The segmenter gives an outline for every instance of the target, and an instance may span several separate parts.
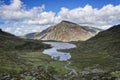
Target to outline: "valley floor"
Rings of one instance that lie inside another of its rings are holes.
[[[90,49],[86,47],[86,49],[85,50],[85,45],[82,44],[82,42],[79,42],[79,44],[75,42],[73,43],[77,45],[77,46],[81,45],[81,47],[79,47],[67,50],[60,50],[63,51],[71,53],[71,59],[67,61],[59,61],[51,59],[51,57],[42,53],[43,50],[31,51],[32,50],[12,51],[3,51],[2,53],[6,54],[10,53],[11,55],[11,52],[13,56],[9,56],[8,54],[8,58],[2,60],[2,57],[3,59],[4,55],[2,55],[0,63],[0,74],[1,72],[0,79],[3,80],[11,79],[20,80],[18,79],[29,80],[35,79],[42,80],[116,80],[120,78],[120,71],[118,70],[119,64],[119,62],[116,62],[116,61],[109,53],[105,51],[101,51],[95,50],[94,52],[90,52]],[[11,61],[8,60],[11,59]]]

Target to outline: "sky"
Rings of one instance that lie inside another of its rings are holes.
[[[64,20],[70,21],[76,23],[80,25],[84,25],[91,26],[103,29],[106,29],[112,26],[120,23],[120,0],[0,0],[0,28],[1,28],[5,31],[9,32],[18,36],[24,35],[28,33],[36,32],[40,32],[43,30]]]

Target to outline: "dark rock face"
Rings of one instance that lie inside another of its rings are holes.
[[[0,32],[2,32],[2,29],[0,29]]]
[[[1,30],[3,29],[0,29],[0,34],[4,34],[5,33]]]

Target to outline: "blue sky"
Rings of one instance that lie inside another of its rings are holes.
[[[73,22],[74,22],[80,25],[87,25],[96,27],[104,29],[108,28],[113,25],[118,24],[119,24],[120,20],[120,0],[0,0],[1,4],[0,9],[0,28],[1,28],[6,31],[7,31],[16,35],[23,35],[27,33],[34,32],[38,32],[43,30],[50,26],[58,23],[63,20],[67,20]]]
[[[91,5],[95,8],[101,8],[106,5],[108,4],[119,5],[120,4],[120,0],[21,0],[26,6],[27,9],[29,9],[35,6],[39,6],[44,4],[46,7],[45,11],[46,10],[47,11],[51,11],[58,12],[59,11],[61,7],[66,7],[70,9],[72,9],[78,7],[83,7],[87,4]],[[10,0],[4,0],[5,2],[5,4],[9,5],[10,4]]]

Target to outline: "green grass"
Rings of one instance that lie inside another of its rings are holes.
[[[35,40],[29,39],[22,39],[8,33],[1,31],[0,32],[0,79],[1,79],[3,74],[11,74],[9,75],[19,77],[21,73],[25,73],[24,72],[33,70],[39,66],[44,66],[45,68],[45,69],[42,74],[45,76],[49,76],[50,77],[49,75],[52,75],[54,71],[55,72],[58,72],[59,74],[60,75],[58,76],[63,75],[68,72],[64,67],[66,64],[65,62],[56,61],[52,59],[51,58],[51,57],[42,53],[43,50],[52,47],[49,45],[43,44],[42,41]],[[53,71],[52,73],[51,70]],[[42,77],[41,73],[40,74]]]
[[[64,68],[65,64],[65,63],[60,61],[56,61],[52,59],[51,58],[50,56],[46,55],[41,52],[28,52],[30,53],[25,53],[22,55],[21,55],[23,59],[25,59],[28,64],[29,62],[29,64],[34,66],[32,67],[36,67],[42,65],[48,67],[49,66],[53,66],[57,71],[58,72],[61,74],[63,74],[68,71]]]
[[[76,79],[79,79],[83,77],[87,79],[90,79],[95,76],[106,77],[106,76],[113,77],[111,74],[111,72],[118,71],[119,71],[120,63],[119,61],[116,61],[116,60],[110,52],[101,50],[101,51],[96,48],[96,50],[92,50],[91,48],[89,49],[87,45],[87,47],[83,46],[86,44],[83,45],[81,44],[82,47],[68,50],[65,50],[70,53],[72,57],[71,58],[70,60],[72,63],[70,66],[75,69],[78,71],[76,72],[80,72],[85,70],[85,68],[92,69],[99,69],[106,70],[109,72],[106,74],[101,74],[99,73],[86,75],[84,76],[78,75],[80,76]]]
[[[56,61],[50,58],[52,57],[49,56],[44,54],[40,51],[11,51],[13,52],[8,52],[10,53],[18,54],[15,58],[15,56],[13,55],[14,54],[10,55],[7,59],[6,54],[4,59],[2,55],[2,57],[0,65],[0,74],[7,73],[7,74],[11,74],[13,76],[19,76],[20,73],[24,73],[26,71],[30,71],[38,67],[39,66],[44,66],[46,69],[50,67],[51,65],[55,70],[60,75],[58,76],[63,75],[68,72],[64,67],[66,64],[65,62],[57,61]],[[10,56],[12,56],[11,60],[10,57]],[[7,51],[6,53],[8,54],[8,53]],[[18,57],[19,55],[19,58],[16,58]],[[46,72],[45,74],[47,74]]]
[[[64,50],[66,51],[70,53],[71,53],[72,57],[70,60],[72,63],[72,65],[70,66],[76,67],[79,72],[83,71],[86,68],[100,68],[108,71],[110,73],[106,74],[102,74],[102,76],[107,76],[107,75],[111,76],[111,72],[118,71],[119,71],[120,63],[120,58],[119,60],[120,56],[120,25],[119,25],[112,27],[112,28],[105,31],[99,33],[99,34],[92,38],[84,42],[78,41],[80,42],[70,42],[73,43],[78,46],[77,47],[73,49],[68,50]],[[90,76],[92,77],[95,76],[91,74]],[[94,74],[97,75],[99,74]]]
[[[95,76],[102,76],[102,77],[106,76],[119,77],[120,65],[120,26],[114,28],[112,28],[106,31],[100,32],[99,34],[92,38],[87,41],[83,42],[77,41],[79,42],[71,42],[73,43],[77,46],[76,48],[68,50],[64,50],[70,53],[72,57],[70,60],[73,63],[69,66],[75,69],[79,72],[84,71],[85,68],[94,69],[98,68],[109,71],[105,74],[90,74],[86,76],[82,76],[80,75],[75,79],[79,79],[78,80],[82,77],[86,77],[84,78],[90,79]],[[51,47],[48,45],[46,45],[41,42],[43,41],[31,40],[19,39],[12,35],[8,36],[6,36],[0,35],[0,58],[0,74],[5,73],[7,73],[6,72],[14,75],[24,71],[33,69],[38,66],[42,65],[46,67],[46,69],[50,67],[48,66],[52,66],[59,74],[58,75],[62,76],[66,73],[68,72],[64,67],[66,64],[66,62],[55,61],[50,58],[49,56],[42,54],[42,51],[45,49]],[[115,28],[115,32],[114,30]],[[75,78],[73,79],[74,80]]]
[[[70,60],[71,60],[73,66],[76,66],[79,70],[83,69],[87,67],[93,67],[97,65],[101,65],[103,67],[109,69],[107,68],[112,69],[113,68],[115,61],[112,56],[111,56],[105,52],[96,53],[98,52],[92,53],[94,52],[90,53],[84,53],[81,51],[82,52],[78,51],[78,53],[76,49],[76,51],[72,50],[74,51],[70,50],[68,51],[71,53],[72,57]]]

